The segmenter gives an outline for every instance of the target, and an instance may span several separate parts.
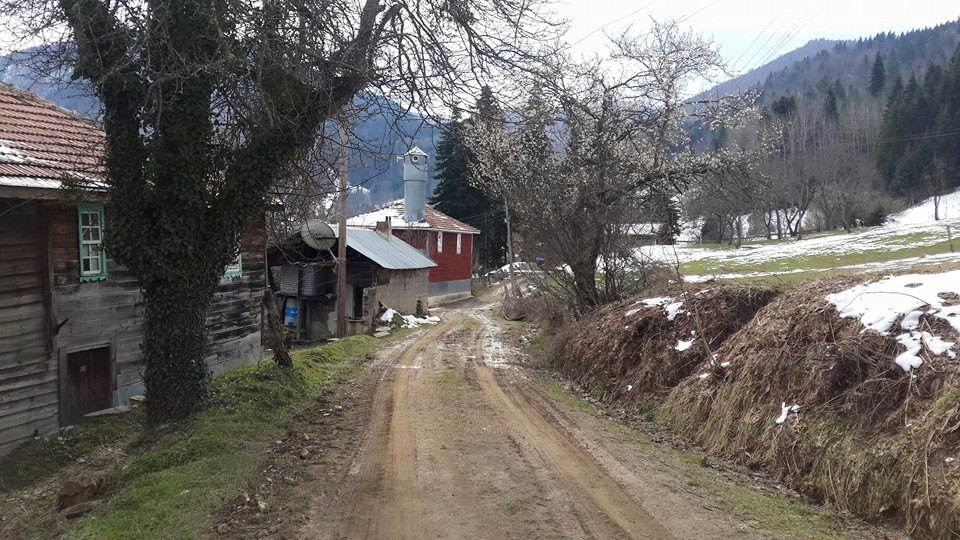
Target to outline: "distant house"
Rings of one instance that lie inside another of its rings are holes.
[[[130,397],[143,392],[140,346],[142,335],[143,300],[135,277],[101,248],[106,226],[101,164],[104,135],[96,123],[8,85],[0,85],[0,454],[36,434],[42,434],[79,421],[86,413],[128,403]],[[214,373],[261,359],[260,305],[264,280],[265,235],[262,227],[254,227],[244,236],[238,259],[226,269],[206,323],[212,345],[206,362]],[[60,187],[67,178],[91,185],[79,201],[66,199]]]
[[[429,273],[429,296],[435,299],[439,297],[470,294],[471,290],[474,236],[481,234],[479,230],[426,205],[426,165],[427,155],[415,147],[401,158],[404,162],[404,199],[386,206],[378,210],[353,217],[347,221],[350,226],[373,228],[379,223],[388,221],[394,234],[422,252],[437,264]]]
[[[370,332],[382,307],[388,307],[400,312],[412,314],[427,308],[428,272],[437,265],[413,247],[396,237],[382,224],[379,230],[349,227],[347,233],[346,283],[347,335]],[[312,238],[309,222],[299,236],[269,248],[268,259],[277,292],[278,311],[288,331],[297,340],[309,341],[334,337],[336,333],[336,262],[334,256],[338,249],[339,238],[335,227],[315,226],[313,232],[325,229],[326,233]]]

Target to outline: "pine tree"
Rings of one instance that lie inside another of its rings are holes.
[[[835,122],[839,120],[839,107],[837,94],[832,86],[827,90],[824,102],[824,115],[828,121]]]
[[[879,96],[885,86],[886,80],[886,71],[882,57],[879,53],[877,53],[873,66],[868,86],[868,90],[871,95],[875,97]]]
[[[474,250],[477,255],[477,261],[483,269],[499,268],[505,262],[506,229],[503,219],[502,205],[487,196],[471,183],[473,156],[465,142],[465,135],[472,125],[472,120],[461,120],[458,112],[442,131],[437,148],[435,176],[439,181],[430,202],[436,209],[481,230],[480,236],[475,238]],[[502,118],[502,114],[488,87],[484,87],[477,103],[477,115],[487,115],[494,118]]]

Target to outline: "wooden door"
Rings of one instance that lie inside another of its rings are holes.
[[[67,354],[67,380],[65,386],[65,394],[62,409],[61,425],[69,425],[79,423],[85,414],[111,407],[113,399],[110,353],[110,347],[104,347]]]

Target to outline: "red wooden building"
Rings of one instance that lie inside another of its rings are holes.
[[[431,298],[443,296],[465,294],[471,292],[471,283],[473,260],[473,245],[474,235],[481,234],[479,230],[455,219],[429,206],[425,207],[423,220],[411,223],[403,220],[405,203],[401,201],[376,211],[356,216],[348,220],[348,225],[373,228],[379,222],[390,220],[392,234],[418,249],[436,263],[436,267],[430,269],[428,292]]]
[[[414,148],[400,158],[404,163],[404,199],[377,210],[348,219],[348,225],[373,228],[382,222],[388,222],[393,234],[416,248],[436,262],[437,266],[430,270],[428,292],[430,297],[435,299],[444,296],[470,294],[473,263],[473,237],[480,234],[479,230],[426,205],[427,155],[418,148]]]

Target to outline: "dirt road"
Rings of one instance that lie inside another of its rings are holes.
[[[327,473],[328,484],[318,487],[309,522],[300,533],[303,538],[747,538],[790,536],[748,527],[643,458],[631,441],[611,436],[600,420],[548,395],[519,360],[521,356],[501,335],[501,326],[491,317],[489,305],[466,303],[442,312],[442,323],[425,329],[378,355],[370,375],[379,378],[368,412],[362,417],[367,426],[339,473]]]

